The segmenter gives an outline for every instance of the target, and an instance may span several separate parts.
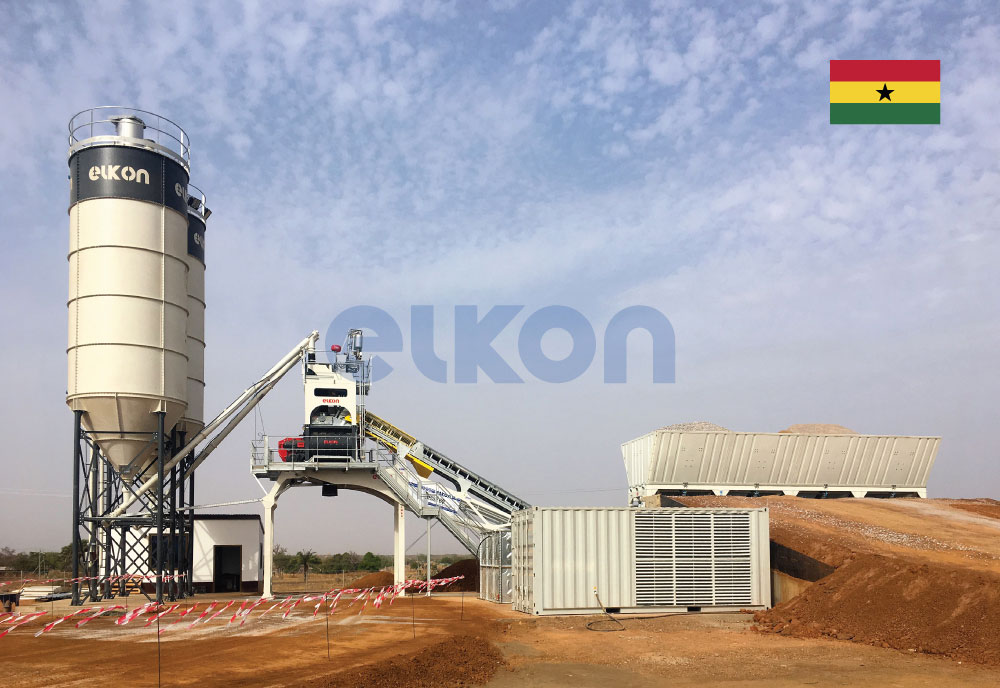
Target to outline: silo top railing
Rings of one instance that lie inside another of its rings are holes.
[[[138,117],[145,125],[144,138],[139,141],[149,144],[152,149],[169,154],[189,170],[190,166],[190,139],[184,130],[174,122],[158,114],[140,109],[121,106],[99,106],[81,111],[72,117],[68,123],[70,152],[91,146],[106,144],[112,139],[118,137],[117,121],[123,117]]]
[[[207,198],[205,193],[200,188],[189,182],[188,187],[189,204],[194,211],[207,220],[206,209],[207,211]],[[198,203],[193,203],[189,200],[192,198],[197,199]]]

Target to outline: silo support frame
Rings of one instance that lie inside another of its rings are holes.
[[[183,472],[190,464],[192,457],[172,471],[166,472],[162,496],[158,487],[146,494],[137,497],[133,486],[123,482],[83,426],[83,412],[74,412],[73,485],[72,578],[85,580],[71,584],[71,604],[77,606],[126,595],[136,589],[124,576],[151,574],[161,582],[160,590],[172,599],[185,598],[193,594],[193,513],[178,508],[186,497],[189,504],[194,502],[193,476],[183,478]],[[163,433],[163,457],[168,458],[171,450],[183,442],[180,433]],[[127,497],[131,495],[141,511],[113,515]],[[160,464],[159,460],[150,463],[146,472],[158,473]],[[155,434],[150,434],[151,443],[160,444]],[[163,504],[162,531],[159,511],[159,504]],[[150,553],[159,560],[151,561]]]

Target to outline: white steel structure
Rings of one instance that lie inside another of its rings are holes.
[[[770,599],[769,522],[767,509],[609,508],[533,508],[514,513],[512,524],[513,609],[531,614],[592,614],[607,610],[625,613],[767,608]]]
[[[644,496],[659,494],[674,495],[692,494],[741,495],[778,494],[821,497],[828,496],[926,496],[927,481],[940,444],[940,437],[841,434],[835,435],[782,433],[708,432],[687,432],[661,429],[622,444],[622,450],[629,486],[629,502],[635,504]]]
[[[304,423],[301,436],[282,438],[274,448],[270,437],[263,436],[252,444],[252,474],[275,482],[264,498],[264,594],[269,596],[274,540],[274,517],[278,498],[292,486],[323,486],[325,496],[336,496],[340,488],[361,491],[380,498],[392,507],[394,528],[394,575],[397,582],[403,580],[406,547],[404,518],[406,510],[428,521],[428,553],[430,549],[430,521],[439,522],[473,554],[480,555],[480,547],[490,535],[509,533],[510,515],[529,504],[444,455],[367,409],[369,359],[363,354],[361,330],[350,330],[344,347],[334,345],[330,362],[319,361],[312,343],[302,351],[304,406]]]

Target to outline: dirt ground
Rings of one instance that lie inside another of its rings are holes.
[[[905,557],[924,562],[937,563],[1000,573],[1000,502],[990,499],[959,500],[949,499],[839,499],[821,500],[790,497],[687,497],[678,499],[691,506],[769,507],[770,513],[771,539],[834,566],[839,566],[857,553]]]
[[[752,632],[750,614],[688,615],[624,620],[625,632],[590,632],[585,625],[595,617],[529,617],[505,607],[450,593],[401,599],[380,610],[338,610],[329,620],[329,660],[327,654],[326,618],[300,609],[286,621],[276,615],[227,627],[225,615],[206,628],[167,630],[159,642],[159,686],[336,686],[346,688],[393,686],[412,688],[484,685],[499,688],[522,686],[663,686],[745,685],[764,680],[775,686],[807,685],[828,686],[861,683],[884,686],[1000,686],[1000,669],[918,654],[825,639],[804,639]],[[156,630],[138,623],[116,628],[109,619],[99,619],[79,630],[67,623],[38,638],[32,636],[42,623],[35,622],[0,640],[0,670],[5,686],[90,686],[98,676],[102,683],[132,686],[158,686]]]
[[[771,540],[837,567],[833,573],[807,587],[800,595],[756,616],[758,631],[807,638],[828,637],[916,653],[941,655],[960,661],[1000,666],[1000,503],[989,499],[968,500],[868,499],[809,500],[786,497],[756,498],[685,498],[690,505],[769,506],[771,519]]]
[[[838,568],[793,599],[765,613],[623,617],[624,632],[594,632],[586,627],[595,617],[530,617],[458,592],[403,598],[379,609],[340,608],[334,615],[313,617],[311,603],[303,603],[285,620],[277,612],[262,619],[256,614],[241,626],[222,615],[206,627],[169,626],[161,636],[138,620],[123,628],[102,617],[77,630],[69,621],[39,638],[33,636],[52,616],[31,623],[0,639],[0,672],[4,686],[92,685],[96,681],[127,686],[271,686],[444,688],[484,684],[493,688],[575,686],[742,686],[766,681],[769,685],[1000,686],[1000,536],[1000,503],[990,500],[802,500],[791,498],[694,498],[688,502],[716,506],[767,505],[771,510],[772,538]],[[63,601],[50,607],[56,614],[68,605]],[[204,605],[209,596],[194,599]]]

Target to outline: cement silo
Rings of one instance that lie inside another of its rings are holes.
[[[97,108],[80,113],[70,121],[69,167],[70,171],[69,322],[67,403],[75,411],[82,411],[81,423],[109,462],[129,481],[155,457],[156,444],[152,441],[162,415],[163,427],[168,431],[185,415],[188,380],[188,331],[189,143],[185,132],[168,120],[149,112],[120,108]]]
[[[204,427],[204,397],[205,318],[205,239],[206,221],[211,212],[207,207],[205,194],[193,185],[189,185],[187,249],[186,261],[188,266],[187,279],[187,308],[186,345],[187,359],[186,409],[178,425],[178,429],[187,433],[188,439]]]

